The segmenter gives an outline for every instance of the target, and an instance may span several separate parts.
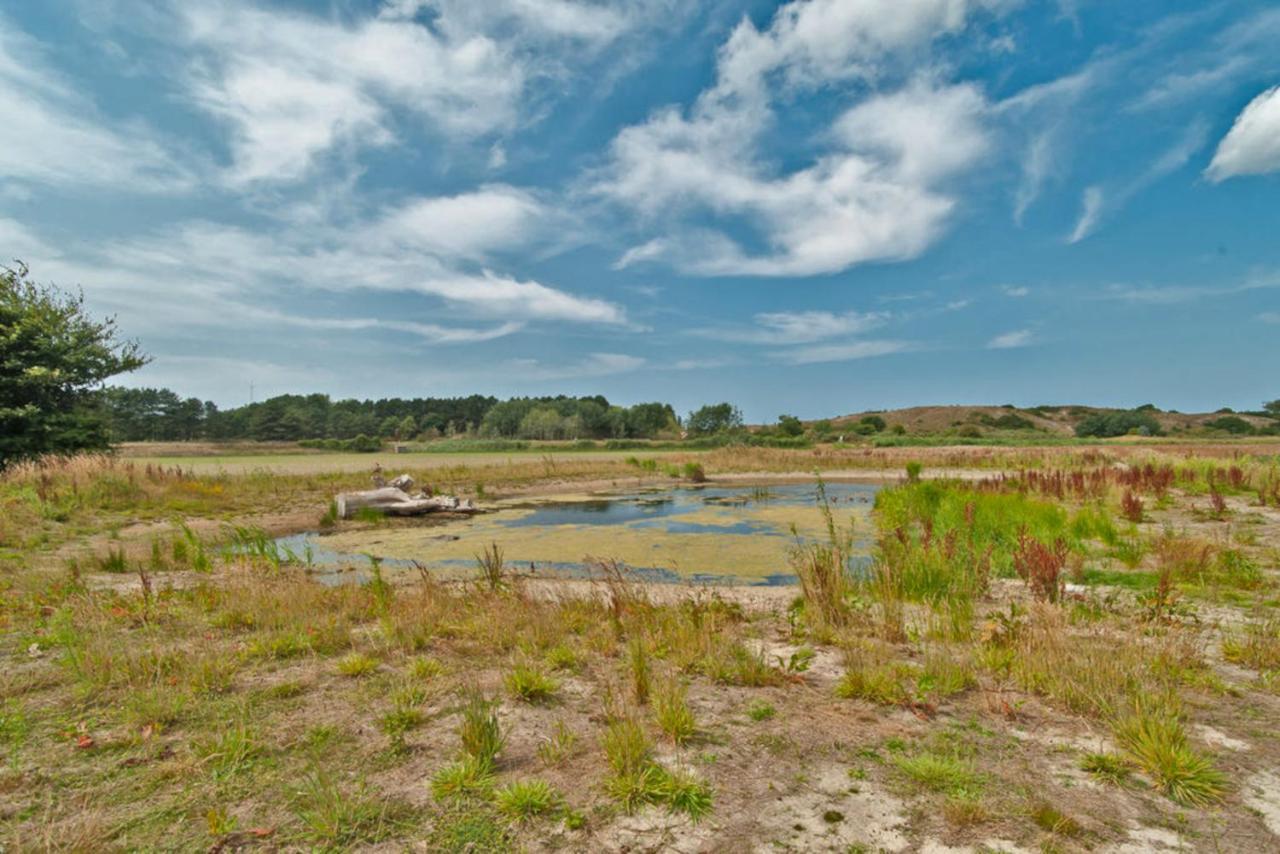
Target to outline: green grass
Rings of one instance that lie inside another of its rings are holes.
[[[487,769],[492,768],[504,745],[504,741],[497,715],[495,704],[477,693],[471,693],[465,699],[458,730],[459,736],[464,754],[474,759]]]
[[[896,756],[890,761],[911,782],[926,790],[954,797],[977,797],[982,794],[985,784],[985,777],[971,760],[960,756],[929,751],[925,751],[909,756]]]
[[[491,773],[492,764],[468,755],[439,769],[431,778],[430,785],[433,797],[438,801],[474,797],[487,797],[492,790],[493,780]]]
[[[1149,709],[1139,702],[1131,714],[1116,724],[1115,733],[1117,740],[1130,758],[1151,777],[1157,788],[1173,800],[1185,805],[1203,807],[1222,800],[1226,785],[1226,776],[1214,766],[1212,760],[1189,746],[1181,723],[1175,714],[1164,709]]]
[[[766,701],[757,699],[750,704],[747,709],[747,715],[752,721],[761,722],[773,718],[776,714],[776,708],[771,704]]]
[[[684,684],[675,679],[669,679],[660,684],[653,697],[653,715],[661,730],[677,745],[684,745],[697,731],[696,719],[687,701],[687,690]]]
[[[1086,753],[1081,759],[1080,768],[1100,781],[1119,786],[1127,783],[1131,775],[1129,763],[1124,757],[1114,753],[1106,752]]]
[[[545,703],[552,699],[559,687],[559,683],[536,666],[518,662],[504,677],[504,683],[507,689],[514,697],[529,703]]]
[[[1154,572],[1129,570],[1125,571],[1090,568],[1081,573],[1080,582],[1084,584],[1112,586],[1135,591],[1146,591],[1154,589],[1158,582],[1158,574]]]
[[[340,659],[337,664],[337,669],[339,673],[350,678],[361,678],[372,674],[377,671],[379,664],[378,660],[359,652],[353,652]]]
[[[301,836],[304,841],[335,848],[347,848],[376,843],[392,835],[404,824],[408,811],[406,807],[371,796],[363,783],[339,784],[327,775],[317,772],[305,777],[294,797],[294,811],[302,826]]]
[[[537,779],[531,779],[511,783],[494,791],[495,804],[502,813],[515,820],[524,821],[552,812],[562,801],[560,794],[547,782]]]

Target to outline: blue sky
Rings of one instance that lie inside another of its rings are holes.
[[[130,384],[163,385],[229,406],[276,393],[322,391],[341,397],[602,392],[618,402],[669,399],[680,409],[729,398],[753,421],[929,403],[1152,403],[1177,409],[1249,408],[1280,394],[1280,11],[1270,2],[931,0],[799,0],[789,3],[670,0],[392,0],[0,3],[0,254],[25,260],[39,279],[77,288],[156,357]]]

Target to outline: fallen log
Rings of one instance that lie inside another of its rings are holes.
[[[351,519],[359,510],[368,509],[387,515],[404,516],[416,516],[442,511],[464,513],[476,513],[479,509],[468,499],[461,500],[452,496],[441,496],[429,497],[423,494],[412,496],[397,487],[385,487],[377,489],[338,494],[335,499],[338,518]]]

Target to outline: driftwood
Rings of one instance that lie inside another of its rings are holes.
[[[405,516],[414,516],[443,511],[462,513],[474,513],[479,511],[469,499],[459,499],[452,496],[439,496],[431,497],[421,493],[413,497],[403,490],[395,487],[383,487],[371,490],[337,494],[335,501],[339,518],[350,519],[360,510],[367,509],[388,515]]]

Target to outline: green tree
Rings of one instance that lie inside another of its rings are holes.
[[[724,432],[741,427],[743,423],[742,413],[730,403],[725,402],[719,404],[705,405],[689,414],[687,422],[688,431],[694,435],[709,435]]]
[[[1280,418],[1280,399],[1276,399],[1264,403],[1263,406],[1264,411],[1273,417]]]
[[[779,416],[778,421],[778,430],[783,436],[795,437],[803,435],[804,431],[804,425],[800,419],[791,415],[784,414]]]
[[[28,268],[20,262],[16,269],[0,268],[0,468],[18,460],[50,453],[63,453],[106,448],[109,440],[108,426],[100,401],[102,383],[111,377],[138,369],[149,361],[134,341],[120,341],[114,319],[96,320],[87,313],[82,295],[68,295],[49,285],[37,284],[28,277]]]
[[[405,440],[412,439],[418,432],[418,425],[412,415],[406,415],[399,423],[397,430],[396,438],[400,440]]]

